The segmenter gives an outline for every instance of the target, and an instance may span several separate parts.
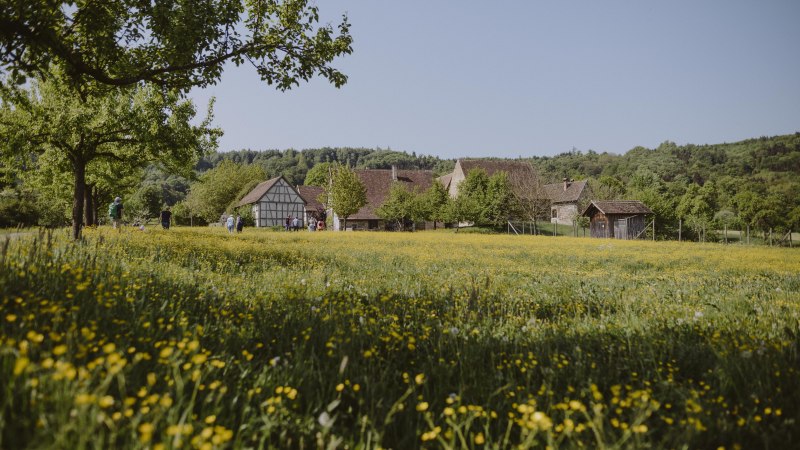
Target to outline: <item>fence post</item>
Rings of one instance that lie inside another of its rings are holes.
[[[653,239],[651,240],[655,241],[656,240],[656,236],[655,215],[652,222],[653,235]]]
[[[679,227],[678,234],[679,232],[678,238],[679,236],[679,242],[681,242],[682,224],[682,220],[683,219],[679,218]]]

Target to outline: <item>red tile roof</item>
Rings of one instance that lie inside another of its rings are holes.
[[[324,206],[319,202],[318,198],[323,192],[323,188],[318,186],[298,186],[297,189],[299,194],[301,198],[305,201],[307,210],[313,210],[322,209]]]
[[[356,213],[348,217],[348,220],[374,220],[380,218],[375,214],[375,210],[381,206],[388,197],[392,184],[392,170],[378,169],[371,169],[367,170],[356,170],[355,172],[365,187],[367,192],[367,204]],[[434,182],[433,171],[413,170],[397,170],[397,181],[404,183],[408,189],[412,191],[416,189],[420,192],[427,190]]]
[[[279,176],[266,181],[259,184],[249,193],[243,197],[237,205],[237,207],[255,203],[265,195],[282,176]]]
[[[567,189],[564,189],[564,182],[549,184],[543,186],[544,192],[549,200],[554,203],[568,203],[577,202],[583,193],[587,183],[586,179],[581,181],[576,181],[568,182]]]

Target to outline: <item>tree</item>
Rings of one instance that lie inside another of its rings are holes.
[[[367,203],[366,192],[366,188],[352,169],[346,166],[338,165],[332,171],[330,181],[324,189],[324,194],[335,214],[344,219],[344,227],[346,230],[346,222],[348,217],[355,213]]]
[[[329,171],[331,170],[331,163],[325,162],[314,165],[307,173],[305,178],[304,184],[308,186],[318,186],[322,187],[327,183],[329,175]]]
[[[531,164],[527,164],[512,172],[509,176],[509,181],[514,199],[520,214],[529,220],[534,222],[549,210],[549,201],[540,178],[535,168]]]
[[[678,217],[686,220],[687,225],[697,234],[698,238],[705,239],[704,232],[713,225],[713,217],[715,210],[715,192],[713,184],[707,183],[707,185],[702,187],[696,184],[691,184],[679,201],[677,208]]]
[[[131,86],[145,81],[185,93],[193,87],[203,87],[219,81],[225,62],[232,62],[238,66],[246,62],[254,66],[262,80],[284,91],[318,73],[338,87],[346,83],[347,77],[330,65],[334,58],[352,52],[349,24],[345,16],[338,26],[338,35],[330,25],[319,26],[319,10],[308,0],[261,1],[225,0],[193,0],[156,2],[133,0],[108,0],[100,2],[76,2],[69,0],[28,0],[4,3],[0,8],[0,68],[9,72],[12,83],[20,84],[29,76],[48,72],[53,64],[62,68],[76,87],[90,79],[104,85]]]
[[[480,223],[484,221],[484,210],[486,203],[486,194],[489,181],[489,177],[484,169],[479,168],[470,170],[464,180],[461,181],[458,186],[458,195],[455,200],[451,210],[451,216],[458,222],[465,222]]]
[[[235,205],[240,199],[266,178],[264,171],[259,165],[244,165],[235,163],[229,160],[224,160],[217,167],[202,174],[197,182],[190,187],[190,191],[185,200],[186,206],[178,210],[183,213],[190,213],[201,218],[209,223],[218,221],[222,213],[232,212]]]
[[[418,210],[419,204],[417,201],[417,195],[410,191],[400,182],[393,182],[388,197],[380,207],[376,209],[376,214],[383,219],[392,222],[396,224],[397,229],[405,229],[407,223],[412,221],[420,215]]]
[[[416,198],[419,204],[418,209],[422,215],[422,220],[428,220],[433,221],[435,229],[437,222],[442,222],[446,221],[447,215],[447,208],[448,204],[451,200],[449,194],[443,185],[439,181],[434,181],[434,183],[422,194]]]
[[[0,110],[0,140],[6,160],[22,155],[39,155],[37,163],[46,162],[54,170],[71,173],[73,180],[72,235],[77,240],[80,236],[84,210],[87,170],[91,171],[93,164],[106,160],[114,161],[115,169],[122,172],[139,169],[156,160],[174,172],[189,174],[194,163],[205,152],[215,147],[220,131],[209,127],[211,116],[211,104],[208,117],[197,127],[190,123],[195,115],[195,108],[191,101],[181,99],[177,93],[159,91],[152,86],[138,85],[129,88],[109,90],[72,88],[56,70],[51,77],[34,80],[28,89],[11,89],[3,91],[4,102]]]
[[[616,177],[608,176],[601,176],[598,180],[590,179],[589,184],[594,200],[620,200],[624,195],[626,190],[623,182]]]
[[[484,220],[496,227],[506,224],[511,218],[517,215],[516,207],[513,194],[509,180],[508,172],[498,171],[491,176],[488,181],[486,191],[483,215]]]

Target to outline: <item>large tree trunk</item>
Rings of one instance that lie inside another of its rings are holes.
[[[72,238],[76,240],[80,239],[83,222],[84,205],[85,179],[85,170],[86,166],[85,162],[77,158],[73,162],[74,188],[72,218]]]
[[[95,225],[94,218],[95,217],[94,210],[94,204],[92,196],[92,185],[86,185],[84,191],[84,226],[90,226]]]

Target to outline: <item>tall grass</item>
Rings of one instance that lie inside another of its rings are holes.
[[[789,249],[515,236],[489,236],[440,233],[285,233],[253,231],[231,237],[222,230],[128,231],[88,230],[82,243],[71,243],[65,235],[37,234],[0,245],[0,378],[0,448],[289,448],[378,447],[507,448],[511,446],[577,448],[787,448],[799,439],[798,340],[800,326],[800,255]]]

